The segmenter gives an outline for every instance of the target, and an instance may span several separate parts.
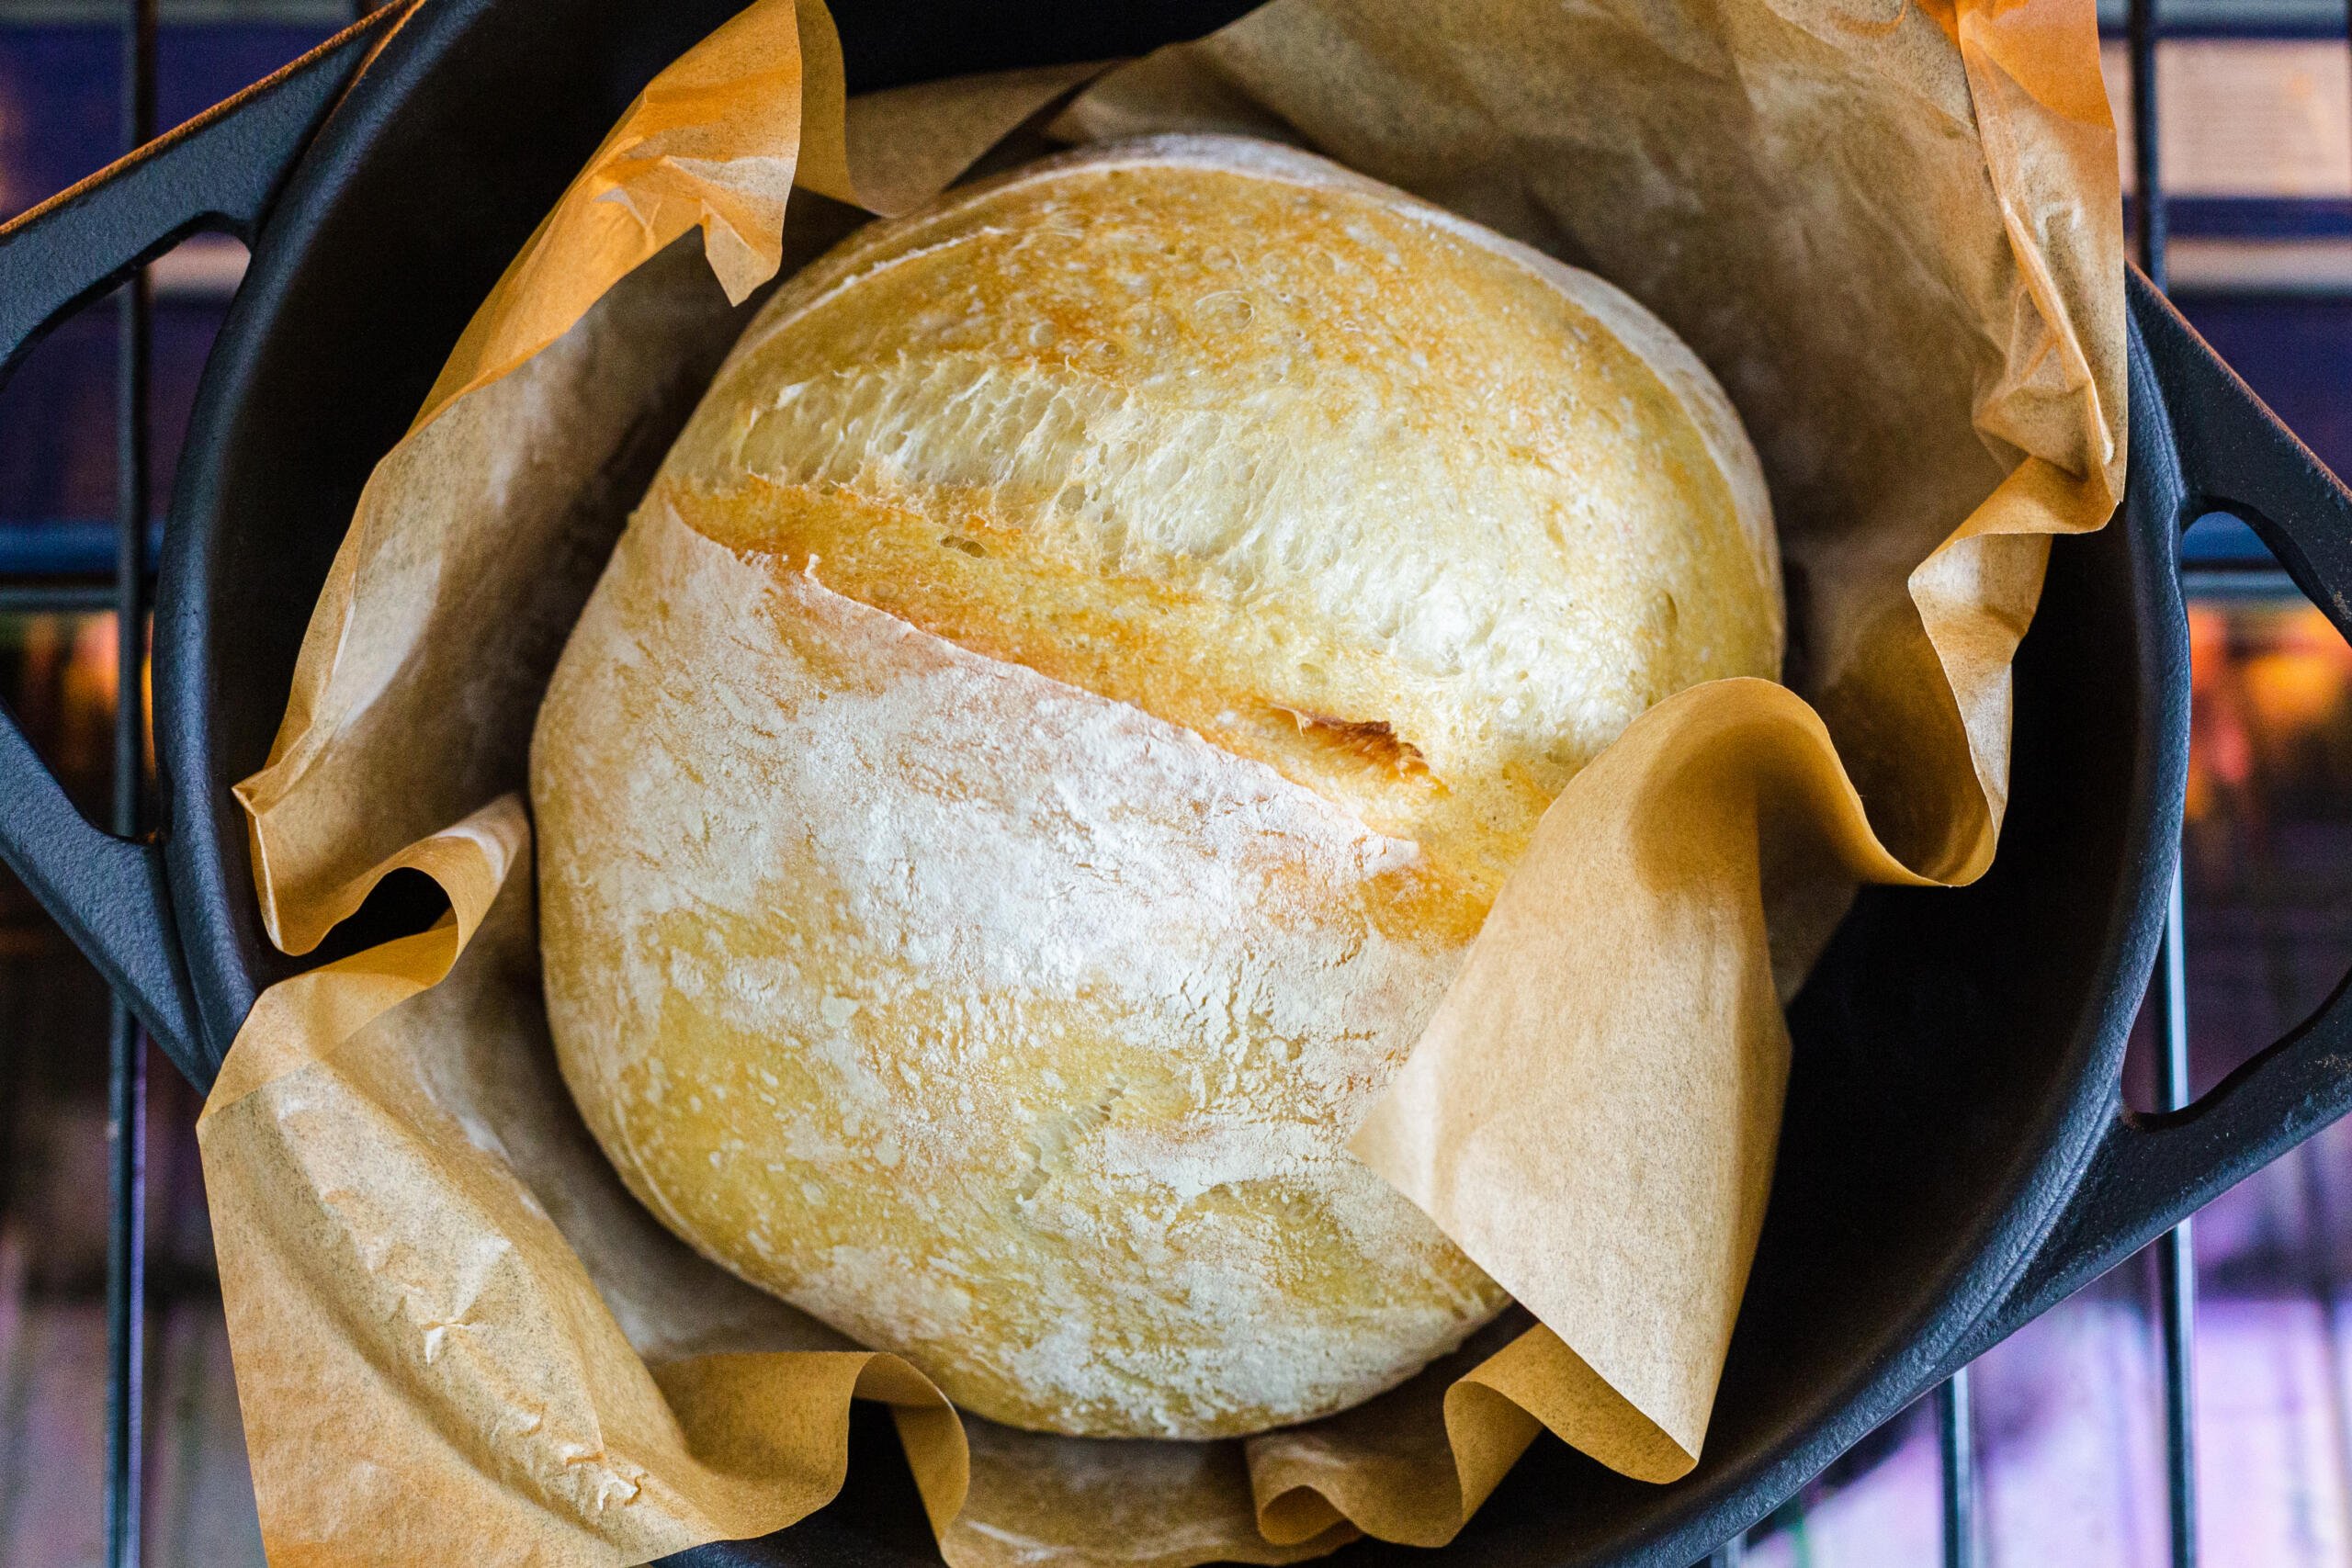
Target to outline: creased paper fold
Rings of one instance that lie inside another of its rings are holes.
[[[2051,536],[2100,525],[2120,492],[2123,409],[2120,205],[2088,0],[1887,7],[1841,0],[1709,0],[1566,8],[1530,0],[1274,0],[1219,33],[1112,70],[1061,66],[846,97],[840,42],[819,0],[758,0],[649,85],[523,250],[466,332],[409,434],[377,467],[320,601],[269,763],[241,787],[268,931],[305,953],[394,868],[430,874],[452,899],[446,922],[273,987],[244,1025],[205,1112],[201,1136],[265,1535],[280,1562],[637,1562],[701,1540],[784,1528],[841,1485],[853,1397],[890,1404],[942,1552],[959,1568],[1298,1561],[1364,1534],[1417,1545],[1448,1541],[1546,1427],[1629,1476],[1670,1482],[1699,1456],[1770,1186],[1789,1045],[1780,1010],[1856,882],[1965,882],[1990,863],[2007,796],[2010,660],[2035,608]],[[1645,301],[1706,358],[1739,407],[1767,466],[1787,565],[1792,649],[1787,684],[1728,681],[1689,690],[1640,717],[1554,805],[1433,1022],[1353,1144],[1526,1308],[1402,1388],[1338,1417],[1230,1444],[1103,1443],[1019,1433],[959,1417],[903,1362],[859,1349],[696,1257],[628,1200],[562,1094],[541,1016],[520,783],[538,691],[628,509],[766,280],[815,254],[866,212],[908,209],[1046,114],[1064,140],[1182,129],[1237,130],[1305,144],[1600,273]]]

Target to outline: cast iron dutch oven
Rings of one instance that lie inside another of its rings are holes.
[[[1791,1015],[1796,1044],[1786,1133],[1768,1222],[1702,1465],[1666,1488],[1630,1483],[1549,1441],[1534,1449],[1442,1559],[1462,1568],[1688,1563],[1775,1507],[1849,1446],[1976,1354],[2352,1106],[2352,1008],[2341,987],[2313,1017],[2184,1112],[2133,1115],[2119,1099],[2125,1039],[2149,976],[2177,856],[2188,752],[2188,669],[2177,544],[2188,520],[2222,509],[2249,521],[2340,631],[2352,632],[2352,499],[2135,273],[2130,279],[2130,468],[2124,512],[2105,532],[2055,544],[2044,602],[2017,663],[2013,795],[1998,861],[1984,881],[1961,891],[1867,889]],[[312,602],[371,465],[400,436],[470,312],[540,215],[647,78],[734,10],[740,0],[426,0],[402,21],[384,14],[0,231],[0,365],[11,365],[47,327],[191,231],[229,230],[252,244],[252,265],[207,368],[165,533],[154,630],[154,725],[168,822],[152,842],[111,839],[78,817],[10,720],[0,726],[0,852],[96,962],[184,1071],[206,1085],[259,990],[297,969],[261,933],[233,784],[265,760]],[[1118,57],[1214,28],[1247,1],[834,0],[854,91],[1014,65]],[[766,1541],[700,1549],[677,1562],[924,1565],[937,1558],[885,1426],[862,1421],[849,1491],[823,1513]],[[1363,1542],[1337,1562],[1422,1562],[1416,1551]],[[399,921],[398,899],[379,899],[359,924]]]

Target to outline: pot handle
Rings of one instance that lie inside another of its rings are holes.
[[[304,148],[373,49],[408,8],[394,5],[344,30],[294,62],[52,198],[0,226],[0,382],[53,326],[122,283],[141,265],[198,230],[229,231],[250,243]],[[126,840],[99,830],[81,816],[26,738],[12,713],[0,704],[0,856],[127,1002],[153,1038],[193,1081],[204,1082],[195,1010],[175,928],[161,851],[153,841]]]
[[[1964,1361],[2120,1262],[2239,1181],[2352,1110],[2352,976],[2312,1015],[2186,1108],[2143,1114],[2118,1106],[2056,1230],[2030,1261],[2001,1307],[1971,1337]],[[2135,267],[2128,278],[2129,307],[2145,353],[2133,367],[2132,397],[2159,396],[2179,454],[2134,453],[2135,463],[2149,467],[2153,505],[2169,509],[2176,535],[2203,514],[2223,511],[2245,520],[2338,632],[2352,642],[2352,494],[2211,350]]]

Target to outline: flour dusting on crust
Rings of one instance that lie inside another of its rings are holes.
[[[1018,1425],[1100,1433],[1204,1437],[1309,1417],[1362,1401],[1449,1349],[1501,1305],[1502,1295],[1414,1209],[1348,1155],[1343,1143],[1409,1047],[1462,956],[1428,906],[1458,896],[1429,879],[1414,845],[1378,834],[1312,793],[1148,714],[965,650],[827,590],[816,575],[718,546],[680,522],[656,494],[627,537],[550,689],[535,750],[550,1010],[566,1072],[599,1138],[637,1192],[707,1254],[865,1342],[904,1352],[969,1409]]]

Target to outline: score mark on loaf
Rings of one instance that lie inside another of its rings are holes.
[[[901,1352],[967,1410],[1016,1426],[1087,1435],[1205,1438],[1251,1432],[1344,1409],[1402,1381],[1500,1310],[1500,1290],[1344,1147],[1438,1001],[1538,818],[1566,780],[1648,705],[1702,680],[1779,672],[1779,571],[1761,474],[1724,397],[1687,347],[1609,285],[1315,157],[1237,138],[1159,138],[1057,158],[865,231],[785,286],[746,333],[659,475],[573,634],[542,709],[531,754],[548,1011],[565,1076],[600,1144],[639,1199],[707,1255],[872,1346]]]

